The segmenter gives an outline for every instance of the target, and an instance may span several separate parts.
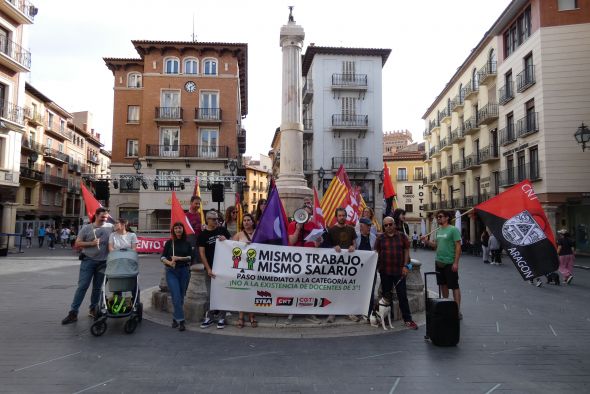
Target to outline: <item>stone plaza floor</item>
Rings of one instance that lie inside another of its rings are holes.
[[[165,315],[153,316],[143,322],[133,335],[124,334],[121,322],[109,320],[109,330],[100,338],[93,337],[89,331],[91,319],[85,316],[89,294],[84,303],[77,323],[62,327],[60,322],[67,312],[76,286],[79,262],[71,250],[32,249],[0,258],[0,392],[14,393],[175,392],[180,393],[231,392],[408,393],[590,393],[590,270],[576,268],[572,285],[534,287],[522,280],[507,257],[503,266],[484,265],[479,257],[465,256],[461,259],[460,280],[463,296],[460,344],[454,348],[438,348],[424,341],[425,326],[413,331],[399,329],[393,332],[361,325],[339,324],[333,327],[304,328],[226,328],[222,335],[212,335],[216,327],[179,332],[170,328]],[[147,290],[159,283],[162,267],[155,255],[140,259],[140,285]],[[433,270],[433,252],[421,250],[411,255],[423,263],[422,272]],[[272,338],[272,330],[301,330],[301,338]],[[351,329],[364,331],[351,337],[344,332]]]

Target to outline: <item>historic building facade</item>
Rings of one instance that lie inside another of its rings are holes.
[[[126,217],[142,231],[166,230],[170,224],[170,191],[175,190],[186,209],[197,177],[210,180],[200,182],[204,208],[217,208],[207,187],[219,175],[245,175],[241,159],[246,147],[245,134],[241,121],[247,114],[247,44],[225,43],[146,41],[131,41],[140,57],[134,58],[104,58],[106,65],[113,73],[114,81],[113,149],[111,161],[110,208],[117,217]],[[233,204],[237,183],[225,181],[225,202],[220,207]]]
[[[383,207],[382,192],[379,187],[383,153],[382,108],[382,68],[392,50],[384,49],[322,47],[309,44],[303,57],[302,71],[304,80],[303,95],[303,124],[304,128],[303,147],[304,173],[310,187],[319,185],[320,196],[325,191],[341,164],[345,167],[352,184],[361,188],[361,192],[367,205],[375,209],[378,218],[382,215]]]
[[[428,213],[440,208],[466,210],[525,179],[531,180],[554,230],[567,226],[576,238],[580,250],[590,252],[589,234],[590,222],[590,179],[586,174],[590,159],[576,142],[573,135],[577,128],[590,122],[590,100],[587,93],[590,80],[590,0],[566,1],[514,0],[503,12],[453,76],[423,116],[427,126],[424,134],[427,146],[428,203],[426,207]],[[463,228],[474,242],[483,226],[472,216]]]

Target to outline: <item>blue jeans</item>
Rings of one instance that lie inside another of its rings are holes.
[[[86,294],[86,292],[91,282],[93,283],[93,287],[91,295],[91,299],[90,308],[92,309],[98,305],[102,284],[104,277],[104,271],[102,271],[106,265],[106,261],[93,260],[89,258],[85,258],[81,261],[79,273],[78,287],[75,293],[73,301],[71,305],[71,311],[77,314],[80,306]]]
[[[171,296],[174,309],[173,316],[174,320],[180,322],[185,320],[183,308],[185,294],[188,286],[190,275],[190,270],[188,264],[174,268],[166,267],[166,279]]]

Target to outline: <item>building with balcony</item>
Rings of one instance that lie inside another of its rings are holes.
[[[247,187],[243,189],[243,206],[247,208],[244,210],[255,214],[258,201],[261,199],[267,199],[269,183],[272,173],[272,162],[269,156],[267,156],[260,154],[260,160],[255,161],[251,160],[246,163],[246,183]]]
[[[87,154],[90,147],[102,146],[99,140],[100,136],[92,130],[88,131],[88,123],[77,125],[76,120],[80,113],[70,113],[30,84],[25,83],[25,127],[20,152],[20,183],[17,195],[17,208],[16,231],[21,232],[30,224],[35,231],[40,227],[48,224],[74,226],[79,225],[81,217],[85,215],[80,186],[84,180],[83,176],[91,175],[91,168],[87,163]],[[86,116],[85,123],[91,118],[91,113],[83,112]],[[86,185],[92,190],[93,184]]]
[[[33,4],[27,1],[1,0],[0,5],[0,233],[12,233],[16,232],[17,197],[20,181],[19,176],[21,164],[20,155],[25,127],[24,91],[26,78],[31,66],[31,54],[27,49],[27,29],[33,22],[38,10]],[[37,147],[33,144],[32,151]],[[31,172],[32,177],[37,176]],[[23,144],[28,146],[28,141]]]
[[[303,55],[302,72],[304,81],[303,100],[303,115],[304,125],[309,121],[309,130],[304,132],[303,151],[304,162],[309,170],[304,172],[310,187],[319,185],[320,196],[325,191],[340,165],[344,165],[352,184],[360,187],[364,199],[368,206],[374,208],[378,218],[382,213],[382,192],[378,187],[380,180],[379,176],[383,167],[382,96],[382,68],[387,60],[391,50],[385,49],[323,47],[310,44]],[[318,178],[320,173],[324,174],[323,179]]]
[[[180,200],[189,202],[196,177],[212,177],[230,174],[228,162],[236,160],[238,164],[238,175],[246,175],[240,159],[246,148],[246,135],[240,121],[247,115],[247,44],[229,43],[146,41],[131,41],[139,56],[135,58],[104,58],[106,65],[113,73],[114,83],[113,148],[111,162],[112,178],[127,179],[117,188],[111,183],[110,206],[116,216],[127,217],[143,231],[167,229],[170,218],[170,188],[176,189]],[[236,184],[226,181],[224,205],[233,204]],[[211,193],[201,186],[204,209],[217,208],[217,203],[213,203]],[[136,162],[142,167],[137,172],[132,165]]]
[[[406,210],[406,220],[410,228],[410,233],[420,233],[420,220],[426,217],[424,209],[425,199],[425,166],[424,161],[425,157],[424,144],[414,145],[415,149],[409,150],[400,150],[390,155],[383,155],[383,162],[389,167],[389,172],[397,195],[396,200],[395,208],[400,208]]]
[[[442,154],[439,159],[430,155],[427,161],[429,174],[439,173],[450,164],[454,177],[429,182],[427,197],[430,208],[444,205],[453,209],[467,209],[525,179],[531,180],[554,230],[567,227],[575,237],[580,251],[590,253],[588,237],[590,226],[590,180],[586,175],[590,160],[577,144],[573,135],[582,122],[590,123],[590,101],[585,99],[590,83],[590,59],[586,56],[590,51],[590,2],[574,0],[545,1],[535,0],[513,0],[503,12],[452,77],[424,116],[428,131],[425,135],[428,147],[438,147],[447,130],[443,126],[436,132],[431,132],[433,124],[449,99],[454,113],[451,122],[451,141],[457,134],[453,130],[462,131],[464,142],[453,143],[452,155]],[[464,225],[473,242],[483,227],[474,217]],[[463,110],[455,109],[457,102],[463,100]]]

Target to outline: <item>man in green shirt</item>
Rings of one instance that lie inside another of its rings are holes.
[[[453,290],[453,297],[460,310],[461,293],[459,288],[458,279],[459,260],[461,252],[461,235],[459,231],[456,227],[449,224],[451,217],[451,213],[447,211],[441,210],[436,213],[437,222],[439,227],[436,232],[436,241],[428,241],[426,237],[422,237],[425,242],[436,249],[436,254],[435,261],[437,276],[437,283],[441,288],[442,295],[445,299],[449,297],[449,289]],[[459,318],[462,319],[462,314],[459,312]]]

